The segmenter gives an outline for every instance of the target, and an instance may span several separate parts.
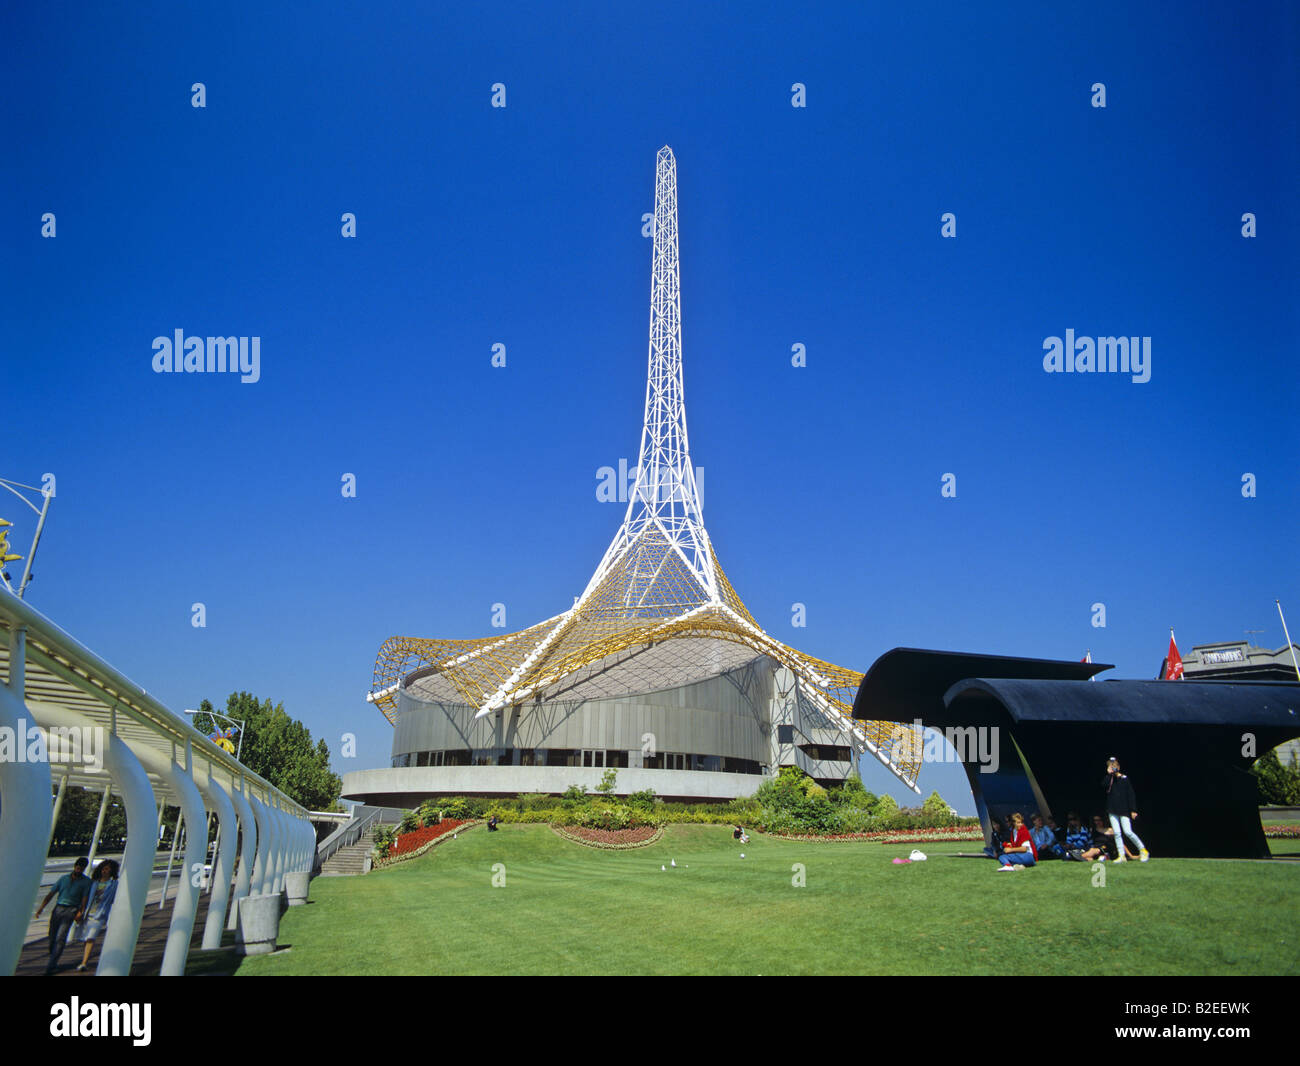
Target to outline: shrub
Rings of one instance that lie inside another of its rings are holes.
[[[896,802],[890,795],[886,794],[878,798],[876,803],[872,809],[872,813],[879,819],[886,820],[896,818],[899,814],[899,807]]]
[[[654,789],[647,789],[629,794],[626,798],[626,803],[635,809],[645,811],[653,811],[658,801]]]
[[[373,847],[373,858],[380,859],[387,857],[396,834],[395,828],[390,826],[381,826],[375,831]]]
[[[412,832],[421,827],[420,817],[418,811],[408,811],[404,815],[400,823],[399,830],[402,833]]]
[[[852,774],[841,787],[830,792],[830,800],[842,808],[858,809],[870,812],[877,802],[877,797],[864,787],[860,779],[856,774]]]
[[[434,801],[445,819],[466,820],[479,815],[467,797],[450,797]],[[485,802],[480,809],[484,809],[487,806]]]
[[[954,824],[955,820],[949,805],[939,794],[937,790],[932,792],[921,807],[921,818],[926,826],[942,827]]]
[[[1300,768],[1294,755],[1289,766],[1283,765],[1275,749],[1267,752],[1258,759],[1252,768],[1258,784],[1260,803],[1287,806],[1300,805]]]

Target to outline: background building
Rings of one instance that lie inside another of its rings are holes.
[[[1286,645],[1274,650],[1257,647],[1244,640],[1194,646],[1183,658],[1184,678],[1191,680],[1291,681],[1299,680],[1292,655],[1293,649]],[[1293,740],[1279,746],[1277,752],[1280,760],[1288,766],[1293,757],[1300,759],[1300,741]],[[1157,677],[1163,676],[1167,659],[1162,662],[1161,670]],[[1295,646],[1294,652],[1300,659],[1300,646]]]
[[[824,784],[842,781],[853,771],[856,756],[869,752],[914,791],[921,754],[907,727],[852,718],[852,702],[862,675],[788,647],[760,628],[723,572],[705,527],[688,441],[683,394],[676,160],[666,146],[657,154],[648,371],[640,454],[626,515],[582,595],[565,611],[520,632],[468,640],[393,637],[381,648],[369,697],[395,727],[391,767],[346,774],[343,796],[375,805],[411,806],[430,795],[560,792],[576,783],[594,789],[609,768],[617,769],[617,793],[650,789],[667,798],[722,800],[753,793],[778,766],[796,765]]]

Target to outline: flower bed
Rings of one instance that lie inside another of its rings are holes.
[[[1285,825],[1264,825],[1264,832],[1265,837],[1271,839],[1300,839],[1300,824],[1287,824]]]
[[[843,842],[852,841],[891,844],[978,841],[983,842],[983,834],[978,826],[953,826],[937,828],[908,830],[891,830],[844,834],[788,834],[770,833],[765,835],[783,839],[804,842]]]
[[[482,823],[482,819],[466,820],[445,819],[440,822],[411,832],[399,835],[389,849],[388,855],[374,863],[376,867],[386,866],[422,855],[433,846],[444,841],[460,830],[471,828]]]
[[[633,828],[612,830],[552,824],[551,828],[559,836],[572,842],[603,850],[625,850],[647,846],[656,842],[663,836],[664,830],[662,826],[638,826]]]

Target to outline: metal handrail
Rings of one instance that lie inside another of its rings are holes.
[[[380,818],[384,811],[381,807],[371,811],[363,817],[343,826],[323,842],[318,849],[318,860],[322,865],[341,848],[357,844],[365,830]]]

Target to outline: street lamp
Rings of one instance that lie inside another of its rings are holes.
[[[8,551],[7,544],[0,546],[0,581],[21,600],[26,588],[32,578],[32,566],[54,490],[48,485],[42,488],[0,478],[0,488],[4,488],[19,499],[39,517],[34,536],[26,558],[23,572],[16,591],[3,570],[3,561],[16,561],[23,556]],[[42,505],[38,508],[20,489],[41,493]],[[4,529],[12,524],[0,518],[0,542],[8,541]]]

